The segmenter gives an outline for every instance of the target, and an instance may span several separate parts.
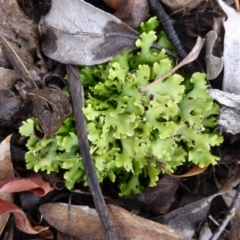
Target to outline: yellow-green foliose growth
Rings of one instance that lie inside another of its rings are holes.
[[[139,180],[145,177],[148,181],[148,186],[154,186],[158,180],[160,174],[163,170],[158,163],[164,163],[168,171],[172,172],[179,166],[187,162],[195,164],[201,167],[216,163],[219,158],[211,154],[211,147],[218,145],[222,142],[222,137],[212,129],[217,125],[215,119],[219,109],[207,93],[206,88],[205,73],[196,73],[192,76],[184,79],[180,74],[174,74],[145,92],[141,93],[139,88],[147,85],[173,68],[175,64],[174,60],[166,55],[164,50],[158,51],[151,48],[152,42],[157,41],[167,48],[172,48],[163,32],[157,37],[154,29],[159,25],[156,19],[152,18],[147,23],[143,23],[139,30],[143,32],[136,44],[140,49],[124,52],[105,64],[89,67],[81,67],[80,74],[85,90],[85,106],[83,110],[87,120],[88,136],[99,182],[108,179],[119,184],[120,195],[128,195],[141,192],[143,188]],[[66,169],[65,177],[67,188],[72,189],[77,181],[87,183],[79,151],[73,117],[69,117],[64,123],[55,136],[47,139],[39,140],[33,134],[34,121],[30,119],[26,121],[20,129],[21,134],[29,137],[27,144],[29,150],[26,154],[27,169],[44,170],[48,172],[57,172],[61,169]]]

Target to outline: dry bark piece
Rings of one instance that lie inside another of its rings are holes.
[[[99,64],[107,61],[121,52],[125,50],[135,48],[135,42],[139,35],[135,30],[122,22],[117,18],[81,0],[73,0],[70,2],[63,0],[53,0],[50,11],[40,24],[39,26],[41,30],[43,39],[42,50],[46,56],[60,62],[65,64],[82,65],[90,65]]]
[[[48,203],[41,205],[39,210],[48,223],[53,226],[60,231],[81,239],[101,240],[105,239],[104,233],[97,215],[96,211],[85,206],[68,206],[67,204],[59,203]],[[112,205],[108,205],[108,211],[119,239],[129,239],[134,240],[147,239],[151,240],[160,239],[170,240],[175,239],[190,239],[172,229],[165,226],[137,216],[132,214],[125,210],[119,207]],[[70,210],[70,216],[68,214]]]
[[[128,1],[119,8],[114,14],[114,15],[120,19],[125,23],[134,28],[137,28],[140,24],[142,22],[145,20],[146,20],[148,13],[149,10],[148,5],[148,1],[146,0],[130,0],[132,1]]]
[[[0,147],[0,179],[2,179],[8,177],[13,177],[14,175],[10,151],[10,144],[11,136],[9,136],[1,142]],[[2,232],[8,219],[10,214],[5,214],[0,216],[0,236]],[[14,198],[14,194],[10,193],[0,193],[0,199],[7,200],[5,201],[13,202]]]

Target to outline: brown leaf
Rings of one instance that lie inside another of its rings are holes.
[[[10,193],[26,191],[31,191],[40,196],[43,196],[53,190],[48,182],[43,181],[40,174],[31,174],[26,178],[12,177],[4,178],[0,179],[0,193],[6,193],[6,192]]]
[[[174,177],[179,178],[183,178],[188,177],[195,176],[199,174],[200,174],[206,170],[208,166],[207,166],[203,168],[198,167],[200,166],[195,166],[186,173],[178,175],[171,174],[171,173],[167,171],[168,170],[163,167],[165,166],[162,166],[168,175]]]
[[[2,215],[8,213],[13,213],[14,217],[14,221],[16,225],[21,231],[31,234],[36,234],[40,232],[34,230],[32,227],[25,214],[19,207],[14,204],[4,200],[0,199],[0,215]],[[44,230],[39,230],[42,231]]]
[[[148,2],[147,0],[130,0],[132,1],[128,1],[119,8],[114,14],[117,17],[130,26],[134,28],[137,28],[140,24],[142,22],[147,19],[148,11],[149,11]]]
[[[5,57],[15,70],[18,75],[25,81],[27,85],[38,88],[33,77],[30,73],[26,67],[19,54],[18,52],[17,54],[16,47],[14,50],[15,45],[11,44],[4,36],[0,31],[0,38],[3,51]]]
[[[108,6],[114,10],[118,10],[120,8],[125,4],[126,4],[126,0],[103,0]]]
[[[14,176],[13,168],[12,163],[10,152],[10,144],[11,136],[9,136],[1,142],[0,147],[0,179]],[[2,232],[9,217],[9,214],[5,214],[1,216],[0,217],[0,236]],[[1,199],[12,202],[14,198],[14,195],[11,193],[0,193],[0,199]]]
[[[16,95],[14,92],[7,89],[0,88],[0,124],[3,126],[11,126],[14,122],[19,116],[18,114],[21,108],[22,101],[21,97],[17,96]]]
[[[2,36],[5,38],[11,47],[19,57],[23,63],[25,67],[30,73],[35,82],[41,83],[42,75],[46,73],[46,68],[44,60],[41,55],[39,45],[39,35],[37,26],[32,20],[28,19],[22,11],[17,4],[12,1],[6,1],[4,2],[0,2],[0,27]],[[21,66],[18,66],[17,63],[9,53],[6,48],[1,46],[3,53],[4,57],[10,62],[12,66],[17,72],[23,79]],[[37,60],[41,60],[41,64],[34,61]]]
[[[47,203],[40,206],[40,212],[50,225],[54,226],[58,230],[78,238],[80,239],[105,240],[105,236],[96,211],[85,206],[70,206],[70,210],[68,204],[56,203]],[[121,208],[113,205],[108,205],[108,212],[119,239],[129,239],[133,240],[146,239],[150,240],[161,239],[169,240],[176,239],[189,239],[181,234],[165,226],[143,218],[136,216]]]
[[[236,222],[231,228],[227,237],[227,240],[239,240],[240,238],[240,223],[238,222]]]
[[[7,69],[2,67],[0,67],[0,88],[11,90],[13,90],[15,84],[19,79],[20,81],[20,78],[15,71],[11,69]]]
[[[214,194],[214,195],[207,197],[192,203],[180,208],[175,210],[160,217],[154,218],[154,221],[161,222],[159,223],[165,224],[189,237],[192,237],[199,223],[205,219],[209,210],[211,201],[215,196],[220,195],[218,194]]]
[[[46,56],[65,64],[82,65],[91,65],[103,63],[111,59],[122,51],[135,48],[135,42],[139,35],[139,33],[112,15],[94,7],[82,0],[74,0],[67,2],[64,0],[52,0],[52,5],[50,11],[40,25],[40,27],[43,38],[42,50]]]
[[[206,0],[194,0],[196,1],[188,0],[160,0],[172,11],[177,11],[178,13],[182,13],[188,11],[190,11],[194,9],[199,5],[202,3],[204,3],[205,5]]]
[[[49,87],[44,87],[41,89],[33,89],[29,90],[28,95],[32,102],[33,106],[33,114],[38,120],[41,127],[43,131],[43,137],[50,137],[54,135],[60,127],[65,119],[71,115],[72,109],[70,104],[68,98],[60,88],[55,85],[49,85]]]
[[[165,213],[168,211],[172,204],[174,200],[174,196],[176,191],[177,190],[180,183],[180,179],[176,178],[167,175],[159,181],[156,187],[146,188],[143,193],[137,195],[137,200],[141,202],[142,204],[146,205],[147,208],[159,213]]]

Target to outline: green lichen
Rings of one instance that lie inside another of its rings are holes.
[[[190,78],[175,74],[158,83],[153,87],[142,93],[138,89],[147,85],[173,68],[175,64],[175,60],[167,56],[164,50],[160,51],[151,48],[153,42],[157,41],[166,46],[171,47],[163,32],[156,36],[155,29],[158,25],[156,18],[152,18],[146,23],[141,24],[140,31],[144,31],[136,43],[139,49],[124,52],[105,64],[88,67],[81,67],[80,74],[85,90],[85,108],[83,109],[87,122],[88,136],[99,182],[108,179],[119,184],[120,195],[128,195],[141,192],[143,188],[140,180],[145,178],[144,182],[148,181],[148,186],[154,186],[158,180],[159,174],[164,172],[160,164],[164,164],[168,171],[173,172],[180,165],[189,162],[202,167],[212,164],[216,164],[218,157],[212,155],[210,151],[212,146],[219,145],[222,141],[222,137],[212,130],[216,125],[215,117],[218,113],[218,107],[207,93],[206,88],[205,73],[195,73]],[[61,169],[66,169],[65,177],[67,188],[72,189],[77,182],[82,182],[87,185],[86,179],[79,150],[73,118],[69,117],[63,124],[55,136],[51,138],[39,140],[33,134],[34,121],[30,119],[24,122],[20,129],[21,135],[30,136],[27,145],[29,150],[26,154],[27,168],[35,171],[44,170],[48,172],[57,172]]]

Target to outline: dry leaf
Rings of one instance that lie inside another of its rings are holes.
[[[19,79],[20,81],[20,78],[16,73],[15,71],[11,69],[7,69],[2,67],[0,67],[0,88],[4,89],[13,90],[13,88],[15,84]]]
[[[234,198],[236,194],[236,190],[234,189],[230,189],[230,190],[223,194],[222,196],[227,206],[230,207]],[[238,206],[237,211],[236,209],[235,213],[238,218],[240,218],[240,206]]]
[[[217,89],[209,89],[208,91],[209,95],[217,101],[222,105],[218,119],[218,124],[221,128],[221,131],[230,133],[234,135],[240,133],[240,126],[239,124],[240,120],[240,116],[239,112],[240,108],[240,96],[233,93],[224,92]]]
[[[139,27],[140,23],[147,19],[149,9],[148,6],[148,1],[146,0],[130,0],[132,1],[128,1],[121,6],[114,14],[114,15],[120,19],[125,23],[134,28],[135,28]]]
[[[68,206],[67,204],[57,203],[48,203],[41,205],[39,210],[48,223],[53,226],[58,230],[83,240],[87,239],[96,240],[105,240],[105,236],[96,211],[95,209],[91,209],[85,206]],[[188,238],[177,232],[172,229],[165,226],[143,218],[136,216],[121,208],[113,205],[108,205],[108,210],[111,221],[118,236],[118,239],[128,239],[135,240],[146,239],[151,240],[162,239],[166,240],[179,239],[183,240]]]
[[[5,214],[13,213],[14,217],[14,221],[16,225],[21,231],[31,234],[36,234],[46,229],[46,228],[39,231],[35,231],[32,227],[25,214],[19,207],[14,204],[4,200],[0,199],[0,215],[1,217],[4,213]]]
[[[8,177],[13,177],[14,175],[10,151],[10,144],[11,136],[9,136],[1,142],[0,147],[0,179],[2,179]],[[9,217],[9,214],[5,214],[0,216],[0,236],[2,232]],[[0,199],[6,200],[7,201],[12,202],[14,198],[14,195],[11,193],[0,193]]]
[[[239,240],[240,238],[240,223],[238,222],[234,224],[232,224],[234,225],[230,228],[229,233],[227,237],[227,240]]]
[[[215,57],[212,53],[213,47],[215,42],[217,38],[217,33],[213,30],[212,30],[208,32],[206,36],[206,54],[205,58],[207,69],[207,79],[210,80],[215,79],[219,74],[222,70],[223,66],[223,58],[221,57],[222,58]]]
[[[108,6],[114,10],[118,10],[119,9],[125,4],[126,4],[126,0],[103,0]]]
[[[200,166],[195,166],[190,170],[186,173],[178,175],[175,175],[168,172],[167,169],[164,168],[164,167],[163,165],[164,170],[164,172],[165,170],[167,174],[173,177],[179,178],[183,178],[188,177],[195,176],[203,172],[207,169],[208,166],[207,166],[203,168],[198,167]]]
[[[157,183],[157,186],[153,187],[146,188],[143,192],[143,193],[139,194],[136,196],[136,200],[140,202],[148,208],[146,209],[151,209],[151,210],[162,214],[167,212],[172,205],[174,201],[174,197],[175,193],[178,188],[180,183],[180,179],[176,178],[166,175]]]
[[[48,87],[44,87],[41,89],[32,89],[28,91],[28,95],[32,102],[33,106],[33,114],[38,120],[41,127],[43,131],[43,136],[40,138],[46,137],[50,137],[54,135],[58,130],[66,118],[70,116],[72,112],[72,109],[68,98],[62,90],[58,86],[54,85],[49,85]],[[40,135],[37,136],[40,137]]]
[[[240,23],[240,13],[236,12],[233,8],[229,6],[224,2],[222,0],[218,0],[218,2],[221,7],[226,14],[228,18],[224,23],[225,30],[224,43],[224,73],[223,86],[223,90],[227,92],[236,94],[240,94],[240,70],[239,66],[240,60],[240,27],[239,29]]]
[[[210,208],[211,200],[219,194],[215,194],[213,195],[202,199],[175,210],[163,216],[155,218],[154,220],[163,224],[165,224],[170,227],[184,234],[185,236],[192,237],[195,232],[199,222],[203,221],[206,217],[209,209]]]
[[[178,13],[182,13],[188,11],[190,11],[194,9],[203,2],[204,2],[205,4],[206,0],[193,0],[195,1],[189,0],[161,0],[161,2],[163,2],[173,13],[173,11],[177,11]]]
[[[43,196],[53,190],[48,182],[43,181],[40,174],[32,174],[27,177],[28,178],[12,177],[7,177],[0,179],[0,193],[10,193],[26,191],[30,191],[40,196]]]
[[[0,32],[5,39],[7,40],[19,57],[28,71],[30,72],[35,82],[41,82],[42,77],[46,72],[46,68],[44,60],[41,55],[39,47],[39,37],[37,25],[31,20],[27,18],[18,5],[15,1],[7,1],[1,2],[0,0]],[[14,66],[10,55],[2,49],[4,57],[11,63],[15,70],[16,65]],[[35,62],[36,59],[41,60],[41,64]],[[18,74],[22,74],[19,71]]]
[[[50,12],[47,15],[40,25],[43,40],[42,49],[45,55],[55,60],[65,64],[82,65],[92,65],[102,63],[107,61],[121,52],[125,50],[135,48],[135,42],[139,35],[135,30],[122,22],[117,18],[81,0],[73,0],[69,2],[64,0],[53,0]]]

